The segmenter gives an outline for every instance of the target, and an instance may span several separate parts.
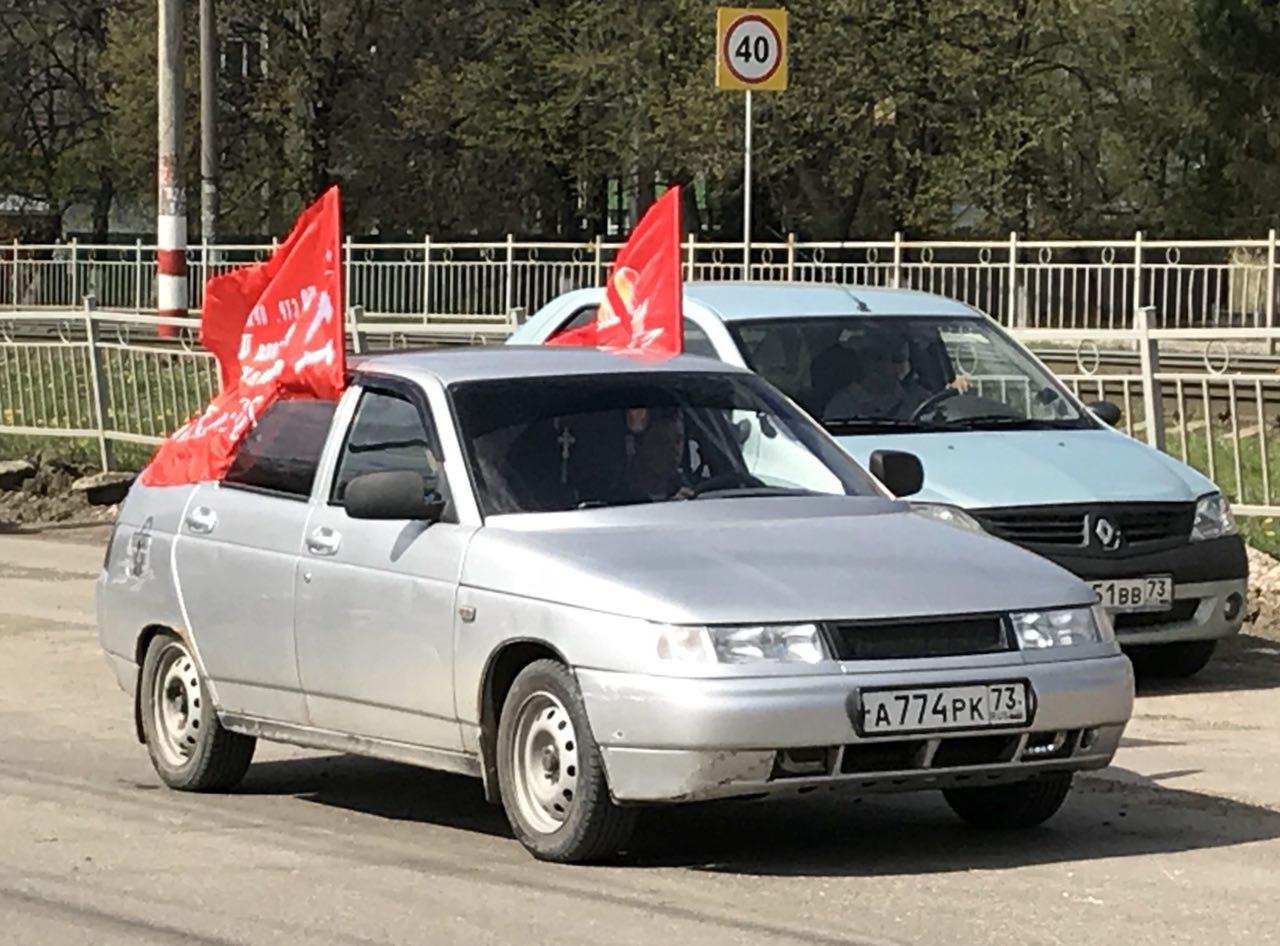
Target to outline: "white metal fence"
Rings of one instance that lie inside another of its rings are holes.
[[[1280,514],[1280,377],[1267,354],[1277,339],[1275,235],[1263,240],[1160,243],[1146,241],[1053,243],[966,243],[772,244],[752,247],[749,272],[753,279],[897,285],[942,293],[977,305],[1037,349],[1062,378],[1086,399],[1110,399],[1122,408],[1124,430],[1171,452],[1215,479],[1244,513]],[[61,247],[0,246],[0,433],[72,438],[93,442],[104,465],[136,464],[158,440],[207,403],[217,383],[213,362],[194,342],[196,321],[164,320],[149,313],[153,263],[149,247],[92,247],[71,244]],[[348,324],[352,349],[368,351],[434,342],[500,340],[515,326],[518,309],[530,313],[563,290],[602,282],[616,245],[525,244],[511,240],[498,244],[346,245]],[[741,279],[744,273],[743,247],[687,242],[684,248],[687,279]],[[192,307],[198,307],[203,274],[261,257],[270,247],[218,247],[192,251]],[[175,338],[157,331],[162,324],[173,326]],[[75,306],[88,295],[94,307]]]
[[[898,235],[887,241],[826,243],[784,242],[751,245],[700,242],[691,236],[683,246],[687,280],[751,279],[895,286],[936,292],[971,303],[1010,328],[1061,329],[1115,329],[1133,327],[1134,314],[1142,305],[1155,307],[1154,328],[1277,328],[1275,231],[1260,239],[1197,241],[1150,241],[1139,232],[1131,239],[1111,241],[1026,241],[1014,234],[1006,241],[905,241]],[[424,322],[501,321],[515,307],[531,312],[564,290],[600,284],[620,243],[526,243],[509,238],[499,243],[345,243],[345,272],[348,301],[371,315]],[[155,247],[71,244],[51,245],[0,244],[0,312],[79,308],[83,297],[92,294],[98,307],[139,313],[154,309]],[[198,311],[206,276],[264,256],[272,247],[264,246],[199,246],[189,249],[190,307]]]

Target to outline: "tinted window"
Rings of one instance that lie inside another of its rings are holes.
[[[728,495],[791,496],[802,494],[868,495],[876,491],[863,470],[763,380],[746,373],[685,373],[654,371],[467,382],[452,387],[455,409],[485,515],[550,511]]]
[[[416,405],[400,396],[375,390],[366,390],[362,395],[346,442],[340,458],[332,496],[334,502],[342,502],[348,484],[357,477],[369,473],[389,471],[411,471],[422,475],[427,490],[439,490],[440,468],[434,438],[427,428]]]
[[[224,481],[230,484],[257,488],[302,498],[309,496],[336,406],[336,402],[313,400],[284,400],[271,405],[238,449]]]
[[[719,360],[719,356],[711,342],[703,330],[698,326],[686,318],[684,324],[683,346],[685,353],[712,358]]]

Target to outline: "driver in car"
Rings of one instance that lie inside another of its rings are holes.
[[[862,345],[856,349],[860,367],[854,377],[831,397],[823,411],[823,420],[850,418],[867,419],[885,418],[907,419],[935,393],[922,385],[911,368],[908,338],[899,334],[878,330],[868,332]],[[947,387],[963,394],[969,387],[969,379],[959,374]]]
[[[626,409],[625,459],[619,478],[611,492],[626,499],[655,501],[687,498],[694,495],[682,467],[685,447],[685,428],[682,411],[676,406],[657,406]]]

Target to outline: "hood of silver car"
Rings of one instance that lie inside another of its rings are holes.
[[[462,580],[465,585],[609,613],[671,623],[723,623],[858,619],[1001,611],[1087,604],[1094,600],[1093,591],[1065,570],[1008,543],[925,519],[902,504],[878,498],[822,497],[772,497],[764,498],[715,498],[567,512],[492,517],[468,548]]]

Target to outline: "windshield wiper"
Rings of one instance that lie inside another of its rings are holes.
[[[782,496],[804,496],[821,495],[813,490],[797,487],[767,486],[732,486],[702,492],[690,497],[692,499],[721,498],[744,498]]]
[[[1052,429],[1068,429],[1077,426],[1076,422],[1066,420],[1056,421],[1019,417],[1003,414],[987,414],[951,419],[950,424],[956,427],[981,428],[1012,428],[1045,430]]]
[[[822,426],[830,432],[858,430],[892,429],[899,430],[924,431],[942,429],[947,425],[931,422],[901,418],[866,416],[853,416],[840,418],[826,418],[821,421]]]

